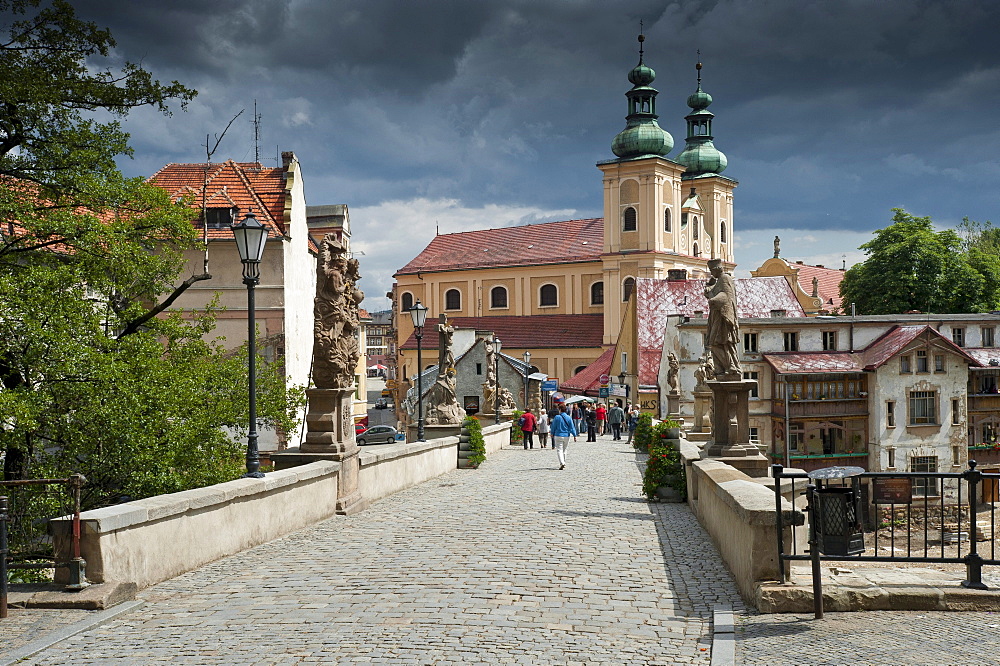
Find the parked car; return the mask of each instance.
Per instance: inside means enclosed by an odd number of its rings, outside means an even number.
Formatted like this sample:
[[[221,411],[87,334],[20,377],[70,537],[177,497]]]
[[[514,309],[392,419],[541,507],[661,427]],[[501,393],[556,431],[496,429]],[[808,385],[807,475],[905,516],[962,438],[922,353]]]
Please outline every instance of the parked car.
[[[373,426],[357,436],[357,442],[359,446],[388,443],[392,443],[396,440],[397,432],[396,427],[385,425]]]
[[[355,425],[355,429],[356,435],[360,435],[362,433],[367,429],[367,425],[361,422],[357,422]]]
[[[376,400],[374,407],[376,409],[388,409],[388,403],[385,398],[380,398]]]

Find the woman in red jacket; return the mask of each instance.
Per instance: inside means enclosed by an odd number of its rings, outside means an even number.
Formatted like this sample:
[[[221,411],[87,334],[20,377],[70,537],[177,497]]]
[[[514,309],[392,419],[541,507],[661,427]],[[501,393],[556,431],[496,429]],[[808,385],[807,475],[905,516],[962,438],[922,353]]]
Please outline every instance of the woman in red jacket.
[[[603,403],[598,403],[596,408],[597,428],[597,435],[603,435],[604,433],[607,415],[607,409]]]

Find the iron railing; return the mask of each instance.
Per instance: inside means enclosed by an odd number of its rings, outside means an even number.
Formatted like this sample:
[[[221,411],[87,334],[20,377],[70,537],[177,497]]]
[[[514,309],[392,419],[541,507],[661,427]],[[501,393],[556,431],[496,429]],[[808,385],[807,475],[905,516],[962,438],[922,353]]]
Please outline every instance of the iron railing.
[[[67,590],[79,590],[88,586],[85,577],[85,562],[81,556],[80,539],[81,488],[87,482],[84,476],[77,474],[62,479],[32,479],[0,482],[0,492],[8,488],[11,496],[0,496],[0,619],[7,617],[7,607],[10,573],[15,570],[29,570],[63,568],[68,569]],[[47,527],[50,519],[72,514],[71,552],[72,558],[66,562],[56,559]],[[53,491],[53,487],[62,488],[63,492]]]
[[[956,473],[926,472],[863,472],[837,481],[811,478],[805,473],[786,473],[782,465],[772,465],[775,493],[777,547],[780,564],[781,582],[785,582],[785,562],[811,560],[816,617],[822,617],[822,591],[819,569],[821,561],[882,562],[923,562],[965,564],[966,576],[962,586],[977,589],[988,589],[982,579],[982,566],[1000,564],[996,535],[997,511],[995,503],[981,503],[978,493],[981,483],[1000,484],[1000,474],[978,472],[975,461],[969,461],[967,470]],[[806,498],[809,547],[800,552],[798,547],[797,526],[782,514],[782,480],[790,480],[793,504],[800,487]],[[790,552],[785,552],[784,528],[791,528]],[[847,532],[831,538],[830,524]],[[838,501],[823,503],[824,493]],[[838,547],[830,544],[845,544],[840,553]]]

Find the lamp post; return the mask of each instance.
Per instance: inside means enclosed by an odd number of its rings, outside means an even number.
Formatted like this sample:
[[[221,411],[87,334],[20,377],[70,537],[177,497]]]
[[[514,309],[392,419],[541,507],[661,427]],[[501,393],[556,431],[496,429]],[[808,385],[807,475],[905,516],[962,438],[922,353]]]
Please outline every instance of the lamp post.
[[[502,346],[501,340],[495,335],[493,340],[495,357],[495,387],[494,400],[495,422],[498,425],[500,421],[500,387],[499,366],[500,354]]]
[[[248,356],[249,392],[249,427],[246,460],[247,473],[243,477],[261,478],[265,475],[259,471],[260,461],[256,423],[256,350],[255,295],[254,288],[259,282],[259,266],[268,234],[268,229],[256,219],[251,209],[240,223],[233,224],[231,227],[243,267],[243,282],[248,288],[248,334],[249,352]]]
[[[526,365],[524,379],[524,411],[529,411],[529,398],[528,394],[529,386],[529,381],[528,376],[530,373],[530,361],[531,355],[530,351],[524,351],[523,358]]]
[[[417,388],[418,392],[417,399],[418,414],[417,427],[417,441],[424,441],[424,425],[422,403],[422,333],[426,320],[428,308],[422,305],[418,298],[416,302],[409,310],[414,328],[417,342]]]
[[[625,386],[625,398],[624,402],[628,405],[629,399],[630,387],[625,384],[626,374],[623,370],[618,376],[619,384]]]

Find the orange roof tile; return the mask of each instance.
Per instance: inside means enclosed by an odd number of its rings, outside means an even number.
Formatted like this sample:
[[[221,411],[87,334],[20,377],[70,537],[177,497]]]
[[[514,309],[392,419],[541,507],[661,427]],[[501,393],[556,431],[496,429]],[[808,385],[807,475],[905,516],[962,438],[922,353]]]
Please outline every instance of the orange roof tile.
[[[241,216],[252,209],[259,221],[278,236],[286,236],[285,211],[286,194],[283,168],[265,168],[257,163],[237,163],[231,159],[219,164],[193,163],[189,164],[168,164],[150,178],[149,182],[167,191],[173,200],[185,197],[191,199],[192,208],[200,208],[202,204],[202,192],[204,189],[208,207],[238,208]],[[229,239],[233,236],[228,228],[208,228],[208,237]],[[207,188],[205,183],[207,170]]]
[[[598,358],[581,371],[560,384],[559,390],[572,393],[595,396],[599,394],[600,382],[600,376],[604,374],[610,375],[611,366],[616,348],[610,347],[603,352]]]
[[[798,269],[798,283],[807,294],[812,294],[812,278],[817,278],[818,295],[823,300],[823,308],[831,311],[840,308],[841,300],[839,288],[845,274],[842,270],[804,264],[792,263],[791,268]]]
[[[448,323],[458,328],[473,328],[477,330],[492,331],[501,339],[503,348],[517,349],[578,348],[598,348],[602,346],[603,328],[603,315],[578,314],[574,315],[494,316],[486,317],[459,317],[449,318]],[[438,329],[429,322],[424,328],[422,349],[436,349],[438,345]],[[416,349],[416,336],[412,334],[399,348],[407,350]]]

